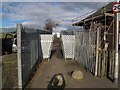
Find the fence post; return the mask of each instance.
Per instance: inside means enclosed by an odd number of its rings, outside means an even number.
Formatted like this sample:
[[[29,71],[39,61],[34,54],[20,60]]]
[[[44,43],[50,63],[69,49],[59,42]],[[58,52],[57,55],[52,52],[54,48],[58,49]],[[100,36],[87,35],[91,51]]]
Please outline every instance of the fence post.
[[[0,41],[0,90],[2,90],[2,66],[3,68],[2,63],[2,38]],[[1,31],[1,33],[2,33],[2,32]]]
[[[17,24],[17,53],[18,67],[18,88],[21,89],[22,89],[22,67],[21,54],[21,34],[22,24]]]
[[[115,43],[116,41],[115,46],[115,63],[114,76],[114,83],[118,83],[118,62],[119,64],[118,59],[118,47],[119,41],[118,43],[119,33],[119,13],[117,13],[116,16],[116,34]],[[119,0],[116,1],[119,2]]]
[[[98,64],[99,52],[98,50],[99,46],[99,28],[97,28],[97,41],[96,46],[97,44],[96,49],[96,57],[95,70],[95,76],[99,75],[98,74]]]

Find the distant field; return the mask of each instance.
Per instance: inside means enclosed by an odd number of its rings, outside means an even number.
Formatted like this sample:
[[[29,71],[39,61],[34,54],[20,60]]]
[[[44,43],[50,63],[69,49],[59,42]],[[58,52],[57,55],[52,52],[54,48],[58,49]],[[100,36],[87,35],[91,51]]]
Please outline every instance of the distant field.
[[[6,33],[0,33],[0,38],[5,38],[6,34]],[[14,38],[12,36],[8,35],[7,36],[7,38]],[[8,33],[7,34],[10,34],[14,36],[14,34]]]

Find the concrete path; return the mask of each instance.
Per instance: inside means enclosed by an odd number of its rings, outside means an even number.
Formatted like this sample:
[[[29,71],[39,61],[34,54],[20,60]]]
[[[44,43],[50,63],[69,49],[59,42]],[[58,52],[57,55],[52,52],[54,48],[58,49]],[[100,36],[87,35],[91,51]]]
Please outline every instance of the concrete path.
[[[80,65],[79,64],[78,62],[72,60],[64,61],[63,57],[62,56],[60,50],[61,52],[60,43],[56,43],[55,45],[54,43],[54,48],[53,55],[50,61],[45,60],[40,64],[39,68],[32,79],[27,88],[47,88],[48,84],[52,77],[56,74],[61,73],[65,76],[67,83],[66,87],[64,88],[115,88],[118,86],[114,84],[108,79],[106,78],[101,78],[95,77],[88,71],[86,71],[86,69]],[[80,70],[82,71],[84,75],[84,79],[80,80],[73,79],[71,76],[71,72],[75,70]]]

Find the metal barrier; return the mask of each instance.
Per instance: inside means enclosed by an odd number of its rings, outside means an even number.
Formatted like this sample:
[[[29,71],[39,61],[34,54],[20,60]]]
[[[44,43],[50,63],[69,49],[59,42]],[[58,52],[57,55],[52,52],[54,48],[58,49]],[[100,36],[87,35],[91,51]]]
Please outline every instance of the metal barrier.
[[[62,38],[62,48],[65,60],[68,58],[70,58],[74,59],[74,54],[75,40],[75,35],[62,35],[61,40]]]
[[[53,35],[40,35],[41,39],[41,43],[43,55],[43,58],[48,58],[49,60],[50,56],[52,47],[53,39]]]
[[[17,27],[17,41],[18,53],[17,51],[18,57],[17,56],[18,60],[18,80],[19,88],[24,88],[28,83],[32,76],[36,70],[39,64],[42,60],[44,57],[43,58],[44,51],[43,49],[46,49],[44,48],[43,48],[41,43],[42,42],[44,42],[41,40],[44,40],[43,37],[40,37],[40,34],[52,34],[41,30],[39,30],[28,28],[23,27],[21,24],[18,24]],[[47,44],[49,43],[46,43],[43,45]],[[47,48],[47,49],[51,49],[49,48]]]
[[[96,44],[97,40],[97,31],[89,31],[91,32],[85,31],[77,31],[75,34],[75,60],[76,60],[82,64],[86,69],[95,74],[96,59],[96,50],[97,42]]]

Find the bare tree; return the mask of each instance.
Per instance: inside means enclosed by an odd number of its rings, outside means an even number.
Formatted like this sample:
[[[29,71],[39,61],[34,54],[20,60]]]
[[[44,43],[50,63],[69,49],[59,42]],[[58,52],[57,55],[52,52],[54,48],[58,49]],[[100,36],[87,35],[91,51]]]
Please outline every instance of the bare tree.
[[[52,32],[53,27],[57,26],[56,25],[54,21],[50,19],[47,19],[45,23],[45,25],[44,29],[48,31],[51,31]]]

